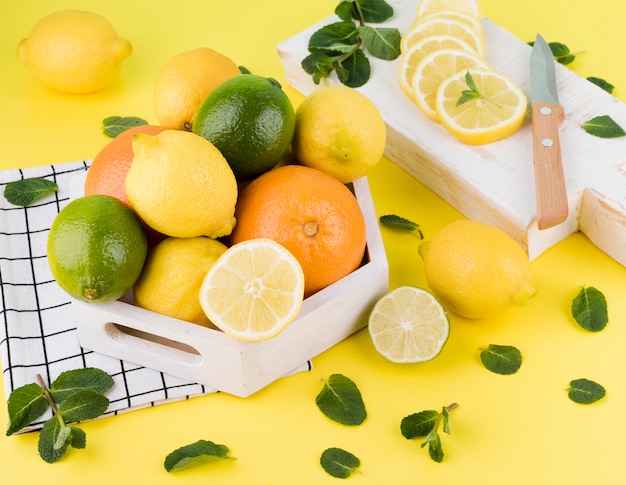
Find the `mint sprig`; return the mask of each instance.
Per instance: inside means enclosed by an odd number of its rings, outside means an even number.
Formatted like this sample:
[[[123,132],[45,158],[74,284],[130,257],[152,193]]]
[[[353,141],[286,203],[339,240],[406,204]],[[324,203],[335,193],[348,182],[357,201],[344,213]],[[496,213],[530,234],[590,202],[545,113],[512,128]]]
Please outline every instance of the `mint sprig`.
[[[422,437],[426,438],[421,444],[422,448],[427,446],[431,459],[439,463],[443,461],[444,457],[444,453],[440,436],[438,430],[440,425],[442,425],[442,430],[449,435],[451,434],[450,421],[450,412],[458,407],[458,403],[454,403],[446,407],[443,407],[441,412],[434,410],[427,410],[412,414],[402,419],[400,427],[402,436],[410,440]]]
[[[16,389],[10,394],[7,405],[8,409],[9,423],[6,433],[7,436],[17,433],[42,416],[51,408],[53,416],[46,420],[40,432],[38,443],[38,451],[43,460],[49,463],[55,462],[62,458],[69,447],[80,449],[86,447],[86,433],[76,426],[68,425],[68,423],[97,418],[105,412],[109,405],[109,399],[104,395],[113,385],[112,376],[101,370],[93,367],[63,372],[48,389],[39,373],[36,377],[37,383],[28,384]]]
[[[341,21],[324,26],[313,33],[309,40],[308,49],[310,54],[300,62],[303,70],[312,77],[315,85],[335,71],[341,84],[355,88],[363,85],[370,79],[371,67],[365,52],[376,58],[387,60],[396,59],[400,54],[400,46],[401,34],[397,28],[381,27],[373,27],[367,23],[381,23],[393,16],[393,8],[383,0],[341,0],[335,9],[335,13]]]
[[[457,101],[455,106],[459,106],[465,103],[476,100],[484,100],[492,103],[496,106],[500,108],[502,106],[497,103],[491,99],[486,97],[480,90],[477,85],[473,77],[469,71],[467,71],[465,77],[465,82],[469,89],[462,91],[461,95]]]

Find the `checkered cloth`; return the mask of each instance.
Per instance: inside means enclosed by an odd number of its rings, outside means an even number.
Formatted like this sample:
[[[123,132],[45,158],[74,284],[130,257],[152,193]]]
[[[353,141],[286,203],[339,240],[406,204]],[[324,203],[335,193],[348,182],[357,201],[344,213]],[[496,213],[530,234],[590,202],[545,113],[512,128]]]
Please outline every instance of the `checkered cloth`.
[[[98,367],[113,376],[115,385],[107,395],[111,403],[105,416],[149,406],[216,392],[211,388],[81,348],[72,316],[70,299],[55,282],[48,265],[46,250],[47,238],[50,226],[57,213],[69,202],[70,180],[88,169],[89,162],[82,161],[34,168],[0,171],[0,190],[3,194],[6,183],[24,178],[43,177],[54,181],[59,188],[58,192],[25,208],[10,205],[4,197],[0,195],[0,350],[6,397],[16,388],[35,381],[36,374],[40,374],[48,385],[63,371],[85,367]],[[28,431],[40,428],[49,415],[24,430]],[[311,369],[311,362],[307,362],[289,374]]]

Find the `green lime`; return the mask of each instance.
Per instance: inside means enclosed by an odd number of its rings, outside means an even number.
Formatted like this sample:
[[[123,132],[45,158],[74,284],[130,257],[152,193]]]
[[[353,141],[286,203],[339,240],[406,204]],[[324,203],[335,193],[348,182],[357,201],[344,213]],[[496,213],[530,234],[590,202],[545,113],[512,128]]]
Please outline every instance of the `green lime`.
[[[295,112],[289,99],[276,80],[252,74],[243,74],[224,81],[207,96],[196,117],[192,131],[213,143],[227,160],[238,180],[249,180],[275,167],[287,153],[295,129]]]
[[[53,221],[48,237],[47,246],[48,260],[52,274],[61,288],[75,298],[82,301],[103,303],[119,298],[131,288],[141,273],[147,255],[147,240],[140,220],[130,208],[116,198],[105,195],[89,195],[74,200],[64,207]]]

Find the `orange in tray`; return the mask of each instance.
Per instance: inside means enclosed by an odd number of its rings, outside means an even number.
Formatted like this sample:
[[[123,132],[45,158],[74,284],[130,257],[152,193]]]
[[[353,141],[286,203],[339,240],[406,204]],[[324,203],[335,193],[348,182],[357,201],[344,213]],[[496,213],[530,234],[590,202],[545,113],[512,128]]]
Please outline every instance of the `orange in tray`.
[[[303,269],[305,281],[305,296],[309,296],[347,275],[359,267],[363,259],[366,242],[366,231],[364,218],[356,199],[349,189],[335,178],[317,169],[296,165],[287,165],[269,171],[255,179],[242,191],[237,202],[235,215],[237,223],[231,237],[233,243],[256,238],[269,238],[283,245],[296,257]]]
[[[149,125],[143,125],[131,128],[121,133],[106,144],[93,160],[91,165],[87,172],[84,189],[86,195],[96,194],[109,195],[117,198],[130,207],[130,204],[126,194],[125,179],[134,156],[132,148],[132,138],[135,133],[144,133],[150,135],[155,135],[165,130],[165,127]]]

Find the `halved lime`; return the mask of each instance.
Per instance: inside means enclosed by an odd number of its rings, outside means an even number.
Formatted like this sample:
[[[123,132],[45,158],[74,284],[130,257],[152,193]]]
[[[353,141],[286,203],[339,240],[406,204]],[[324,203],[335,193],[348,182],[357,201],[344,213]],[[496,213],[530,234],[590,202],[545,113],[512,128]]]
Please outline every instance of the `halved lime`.
[[[429,291],[411,286],[402,286],[388,293],[379,299],[369,316],[368,328],[375,348],[383,356],[394,363],[415,363],[428,361],[439,355],[448,339],[450,326],[447,314],[444,308]]]

